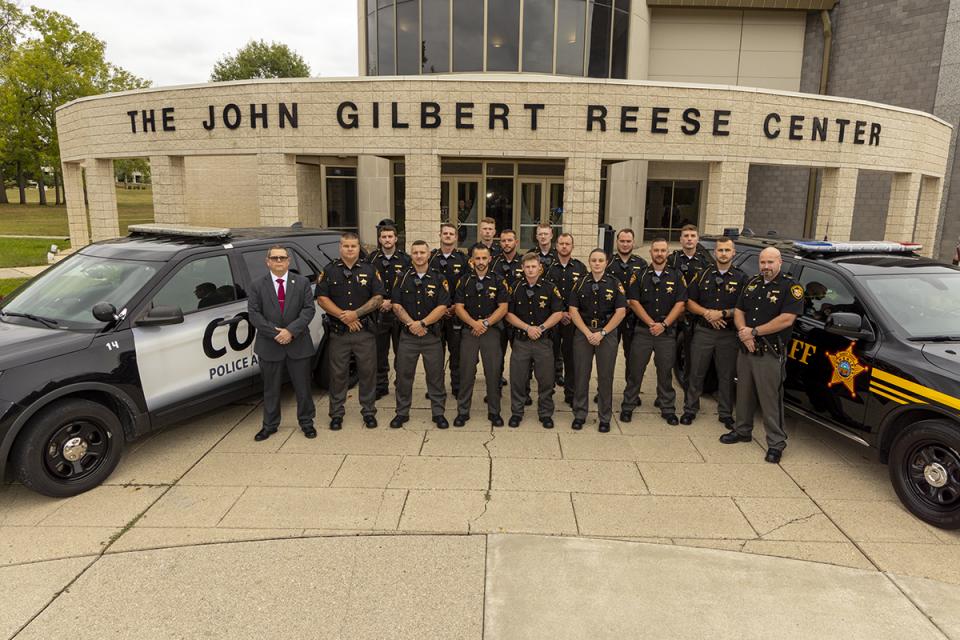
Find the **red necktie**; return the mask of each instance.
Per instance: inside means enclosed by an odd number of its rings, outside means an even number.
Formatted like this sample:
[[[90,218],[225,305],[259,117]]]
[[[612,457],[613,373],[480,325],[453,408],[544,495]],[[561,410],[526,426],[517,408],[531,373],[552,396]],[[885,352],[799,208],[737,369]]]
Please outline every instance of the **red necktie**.
[[[277,279],[278,286],[278,290],[277,292],[280,310],[282,314],[284,310],[285,295],[284,282],[282,278]]]

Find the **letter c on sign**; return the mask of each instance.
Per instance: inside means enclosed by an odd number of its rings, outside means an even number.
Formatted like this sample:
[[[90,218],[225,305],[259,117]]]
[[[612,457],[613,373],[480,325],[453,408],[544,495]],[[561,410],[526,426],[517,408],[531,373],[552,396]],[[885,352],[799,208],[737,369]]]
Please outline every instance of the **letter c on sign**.
[[[230,321],[227,338],[230,349],[240,351],[247,348],[255,339],[256,330],[249,321],[247,312],[240,312]],[[202,344],[205,355],[211,359],[217,359],[227,354],[227,347],[215,347],[212,339],[215,331],[223,322],[224,318],[215,318],[208,323],[204,333]],[[243,340],[239,340],[238,328],[242,321],[247,324],[247,334]]]
[[[776,139],[780,134],[780,128],[777,126],[775,130],[770,130],[770,123],[774,121],[778,126],[782,119],[778,113],[774,112],[767,115],[764,120],[763,128],[765,136],[769,139]]]

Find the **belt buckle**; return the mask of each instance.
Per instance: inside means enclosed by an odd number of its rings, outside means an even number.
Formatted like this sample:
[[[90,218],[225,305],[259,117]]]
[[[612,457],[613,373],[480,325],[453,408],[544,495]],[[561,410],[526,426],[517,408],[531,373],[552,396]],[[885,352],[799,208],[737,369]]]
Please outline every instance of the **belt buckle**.
[[[590,328],[591,328],[595,329],[599,327],[599,321],[596,319],[592,319],[590,322]]]

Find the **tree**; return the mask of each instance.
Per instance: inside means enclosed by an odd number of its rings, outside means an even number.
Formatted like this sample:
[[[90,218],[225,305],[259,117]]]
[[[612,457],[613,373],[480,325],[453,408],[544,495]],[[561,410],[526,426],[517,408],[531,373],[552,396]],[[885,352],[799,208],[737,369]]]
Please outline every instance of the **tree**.
[[[286,45],[274,42],[268,43],[262,40],[250,42],[231,56],[226,56],[217,61],[210,78],[213,82],[265,78],[293,78],[310,76],[310,68],[303,58]]]
[[[82,29],[66,15],[32,6],[30,12],[25,17],[24,30],[29,36],[18,41],[0,68],[0,130],[6,139],[2,149],[3,159],[17,166],[17,179],[21,189],[21,203],[25,202],[23,186],[28,175],[43,184],[43,166],[52,166],[54,170],[54,184],[60,184],[60,159],[55,116],[56,107],[76,99],[106,92],[147,87],[149,83],[107,62],[104,57],[105,43]],[[41,204],[45,203],[45,191],[40,188]]]
[[[0,0],[0,68],[4,67],[9,59],[23,28],[25,17],[17,5],[6,0]],[[8,200],[6,192],[6,171],[11,166],[7,157],[7,150],[10,146],[9,139],[9,133],[5,127],[0,127],[0,204],[7,204]],[[0,92],[3,92],[2,78],[0,76]]]

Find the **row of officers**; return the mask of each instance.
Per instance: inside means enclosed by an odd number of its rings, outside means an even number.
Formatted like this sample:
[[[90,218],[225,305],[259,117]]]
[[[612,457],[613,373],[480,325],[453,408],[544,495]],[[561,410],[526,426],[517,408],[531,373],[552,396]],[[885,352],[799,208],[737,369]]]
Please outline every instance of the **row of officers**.
[[[588,415],[590,381],[596,364],[599,432],[609,432],[613,408],[613,380],[619,343],[626,359],[626,383],[618,418],[629,423],[640,401],[640,388],[652,355],[657,379],[655,404],[666,423],[690,425],[699,413],[704,381],[712,362],[718,375],[718,419],[730,430],[720,438],[725,443],[749,442],[757,406],[762,410],[768,445],[766,460],[778,463],[786,442],[782,408],[785,353],[793,321],[802,312],[803,288],[780,271],[780,254],[773,248],[760,254],[758,276],[751,278],[732,265],[735,249],[731,239],[719,238],[712,256],[700,245],[696,226],[681,230],[681,248],[671,253],[665,238],[653,239],[648,262],[634,253],[634,231],[625,228],[616,235],[616,251],[610,260],[601,248],[591,251],[587,265],[573,257],[574,237],[562,232],[554,243],[552,226],[543,223],[536,230],[536,247],[521,255],[514,230],[501,230],[498,245],[492,218],[478,224],[479,240],[467,253],[458,249],[456,226],[441,224],[439,247],[432,250],[424,240],[413,241],[408,255],[397,247],[397,228],[385,222],[378,229],[378,249],[362,261],[358,236],[345,232],[340,239],[340,258],[321,270],[315,291],[329,330],[329,428],[342,428],[351,360],[356,362],[362,418],[366,427],[376,428],[376,400],[388,394],[389,350],[394,349],[396,413],[389,426],[400,429],[409,419],[417,361],[423,358],[433,422],[441,429],[447,428],[444,363],[449,360],[450,386],[458,404],[454,427],[463,426],[470,418],[478,362],[483,364],[487,418],[493,426],[503,426],[501,391],[505,355],[510,345],[509,427],[519,427],[526,406],[532,406],[531,387],[536,382],[537,415],[544,428],[554,428],[554,387],[560,386],[573,411],[572,429],[582,430]],[[678,418],[673,380],[675,369],[685,394],[681,413]]]

